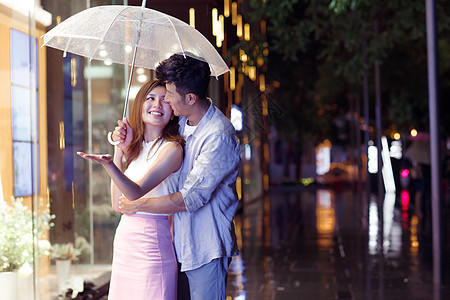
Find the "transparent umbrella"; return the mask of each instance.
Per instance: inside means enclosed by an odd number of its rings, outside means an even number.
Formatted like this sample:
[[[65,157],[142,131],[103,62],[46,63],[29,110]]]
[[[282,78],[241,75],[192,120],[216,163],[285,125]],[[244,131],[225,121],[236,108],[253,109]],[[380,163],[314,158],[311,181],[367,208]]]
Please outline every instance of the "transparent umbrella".
[[[144,7],[147,0],[143,0],[141,7],[137,6],[128,6],[110,5],[93,7],[80,12],[65,20],[43,35],[44,45],[64,51],[64,55],[69,52],[93,59],[128,65],[131,67],[123,115],[126,116],[131,80],[135,66],[151,69],[155,69],[160,62],[176,53],[202,60],[209,64],[212,76],[219,76],[229,71],[228,67],[213,45],[196,29],[183,21],[158,11]],[[111,143],[111,132],[108,137]]]

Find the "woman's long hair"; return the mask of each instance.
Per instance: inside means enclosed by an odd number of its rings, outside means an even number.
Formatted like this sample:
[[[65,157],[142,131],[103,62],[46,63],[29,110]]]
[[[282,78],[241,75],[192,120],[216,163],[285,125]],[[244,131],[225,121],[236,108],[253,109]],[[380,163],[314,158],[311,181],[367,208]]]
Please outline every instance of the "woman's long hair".
[[[154,80],[148,82],[141,87],[135,98],[130,114],[129,122],[133,130],[133,139],[129,148],[130,152],[124,168],[127,168],[131,162],[137,158],[142,150],[143,146],[145,127],[142,117],[143,104],[146,100],[148,94],[155,88],[159,86],[165,87],[164,81]],[[174,116],[163,129],[162,134],[153,145],[154,146],[158,144],[160,145],[163,140],[175,142],[184,147],[185,142],[179,133],[178,117]],[[149,154],[153,148],[149,150]]]

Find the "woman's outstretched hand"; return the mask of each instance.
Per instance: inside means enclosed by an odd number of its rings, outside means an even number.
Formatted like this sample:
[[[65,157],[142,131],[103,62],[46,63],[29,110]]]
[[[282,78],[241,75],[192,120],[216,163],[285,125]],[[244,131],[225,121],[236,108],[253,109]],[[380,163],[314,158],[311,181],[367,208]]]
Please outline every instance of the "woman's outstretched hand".
[[[91,160],[91,161],[105,165],[112,163],[113,160],[112,155],[108,154],[87,154],[83,152],[79,151],[81,152],[77,152],[78,155],[87,160]]]

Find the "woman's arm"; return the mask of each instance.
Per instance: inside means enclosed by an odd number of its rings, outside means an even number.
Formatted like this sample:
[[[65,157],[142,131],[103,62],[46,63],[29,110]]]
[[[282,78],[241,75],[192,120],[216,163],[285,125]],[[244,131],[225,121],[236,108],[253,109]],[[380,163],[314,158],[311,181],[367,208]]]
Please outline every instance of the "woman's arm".
[[[113,162],[111,155],[100,155],[88,154],[81,152],[77,153],[82,157],[102,164],[110,176],[113,181],[111,188],[113,205],[114,209],[118,208],[117,204],[119,196],[115,187],[127,197],[128,199],[133,200],[137,199],[144,195],[155,187],[160,183],[168,176],[172,173],[177,171],[181,167],[182,159],[182,148],[180,145],[173,143],[168,143],[160,153],[143,178],[136,182],[131,180],[117,167],[121,165],[121,159],[120,150],[116,150]]]

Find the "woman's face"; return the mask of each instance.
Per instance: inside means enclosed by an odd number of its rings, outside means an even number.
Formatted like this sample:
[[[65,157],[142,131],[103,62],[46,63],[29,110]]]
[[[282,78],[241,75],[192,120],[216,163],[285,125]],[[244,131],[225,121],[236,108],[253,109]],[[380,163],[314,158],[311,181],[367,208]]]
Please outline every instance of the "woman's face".
[[[165,100],[166,89],[162,86],[158,86],[153,89],[150,92],[143,103],[142,112],[142,117],[144,124],[161,127],[165,127],[170,120],[172,116],[173,111],[171,107]]]

